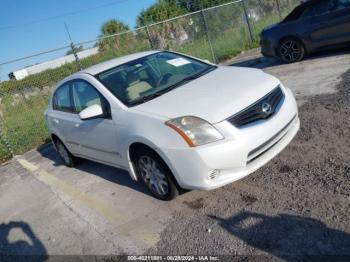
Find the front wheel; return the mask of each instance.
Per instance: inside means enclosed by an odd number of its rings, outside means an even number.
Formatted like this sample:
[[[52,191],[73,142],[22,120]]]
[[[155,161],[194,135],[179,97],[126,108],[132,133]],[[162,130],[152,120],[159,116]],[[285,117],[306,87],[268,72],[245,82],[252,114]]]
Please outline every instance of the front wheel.
[[[57,140],[54,142],[57,150],[59,154],[65,165],[69,167],[73,167],[78,163],[78,159],[71,154],[65,146],[60,140]]]
[[[293,38],[290,38],[282,40],[278,48],[278,54],[281,59],[286,63],[291,63],[295,62],[300,61],[304,58],[305,54],[305,49],[303,45],[299,40]]]
[[[177,197],[179,191],[175,182],[173,178],[170,170],[163,160],[154,152],[152,150],[145,148],[139,148],[135,155],[135,159],[134,159],[137,172],[140,178],[147,187],[152,194],[157,198],[163,200],[171,200]]]

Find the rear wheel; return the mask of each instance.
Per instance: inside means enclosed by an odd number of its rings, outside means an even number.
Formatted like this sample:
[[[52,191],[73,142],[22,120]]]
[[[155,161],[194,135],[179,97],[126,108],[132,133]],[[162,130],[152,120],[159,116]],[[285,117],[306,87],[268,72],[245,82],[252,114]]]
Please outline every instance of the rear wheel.
[[[157,198],[163,200],[171,200],[177,197],[179,191],[175,182],[172,175],[171,171],[165,163],[153,150],[145,148],[139,148],[135,154],[134,163],[139,177],[147,187],[150,192]]]
[[[57,139],[54,143],[55,143],[56,147],[57,150],[61,158],[66,166],[70,167],[74,167],[78,162],[78,158],[77,158],[72,155],[61,141]]]
[[[300,61],[304,58],[305,54],[305,50],[304,46],[299,40],[292,38],[289,38],[282,40],[278,48],[278,54],[279,56],[284,62],[289,63]]]

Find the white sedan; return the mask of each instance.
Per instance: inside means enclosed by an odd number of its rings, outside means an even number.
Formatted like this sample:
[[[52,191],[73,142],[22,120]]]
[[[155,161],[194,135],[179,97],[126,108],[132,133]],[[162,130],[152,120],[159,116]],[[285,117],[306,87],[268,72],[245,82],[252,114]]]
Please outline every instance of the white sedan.
[[[244,177],[253,172],[265,164],[286,147],[296,134],[299,128],[299,121],[296,102],[291,91],[274,77],[256,69],[222,66],[214,65],[196,58],[168,51],[149,51],[118,58],[87,68],[64,79],[55,87],[45,115],[54,145],[67,166],[74,166],[79,158],[83,158],[128,170],[132,179],[143,181],[153,195],[159,199],[168,200],[175,198],[182,189],[193,189],[208,190],[220,187]]]

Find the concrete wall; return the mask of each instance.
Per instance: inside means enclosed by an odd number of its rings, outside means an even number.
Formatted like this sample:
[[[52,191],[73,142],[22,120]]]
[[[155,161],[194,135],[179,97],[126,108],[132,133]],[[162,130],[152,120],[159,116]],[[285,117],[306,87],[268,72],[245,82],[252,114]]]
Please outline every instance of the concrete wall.
[[[63,65],[63,64],[70,63],[75,61],[75,58],[73,54],[65,56],[59,58],[48,61],[38,64],[27,67],[10,73],[9,76],[11,79],[15,79],[19,80],[33,74],[39,73],[48,69],[51,69],[59,67]],[[93,47],[95,48],[87,49],[77,53],[78,57],[81,59],[98,53],[98,47]]]

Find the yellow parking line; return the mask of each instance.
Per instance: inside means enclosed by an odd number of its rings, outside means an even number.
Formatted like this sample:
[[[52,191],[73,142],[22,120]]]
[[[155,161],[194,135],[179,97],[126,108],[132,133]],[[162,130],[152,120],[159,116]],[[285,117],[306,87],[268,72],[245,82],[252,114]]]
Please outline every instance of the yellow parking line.
[[[137,231],[135,232],[137,225],[124,216],[113,209],[107,206],[103,203],[95,199],[91,196],[85,193],[80,191],[73,186],[67,183],[35,165],[22,158],[17,158],[17,160],[22,166],[36,175],[39,180],[50,186],[53,186],[62,192],[79,201],[89,208],[94,210],[107,219],[114,225],[116,230],[119,232],[132,237],[143,242],[149,246],[154,246],[159,240],[159,235],[155,233],[144,232],[144,230]]]

